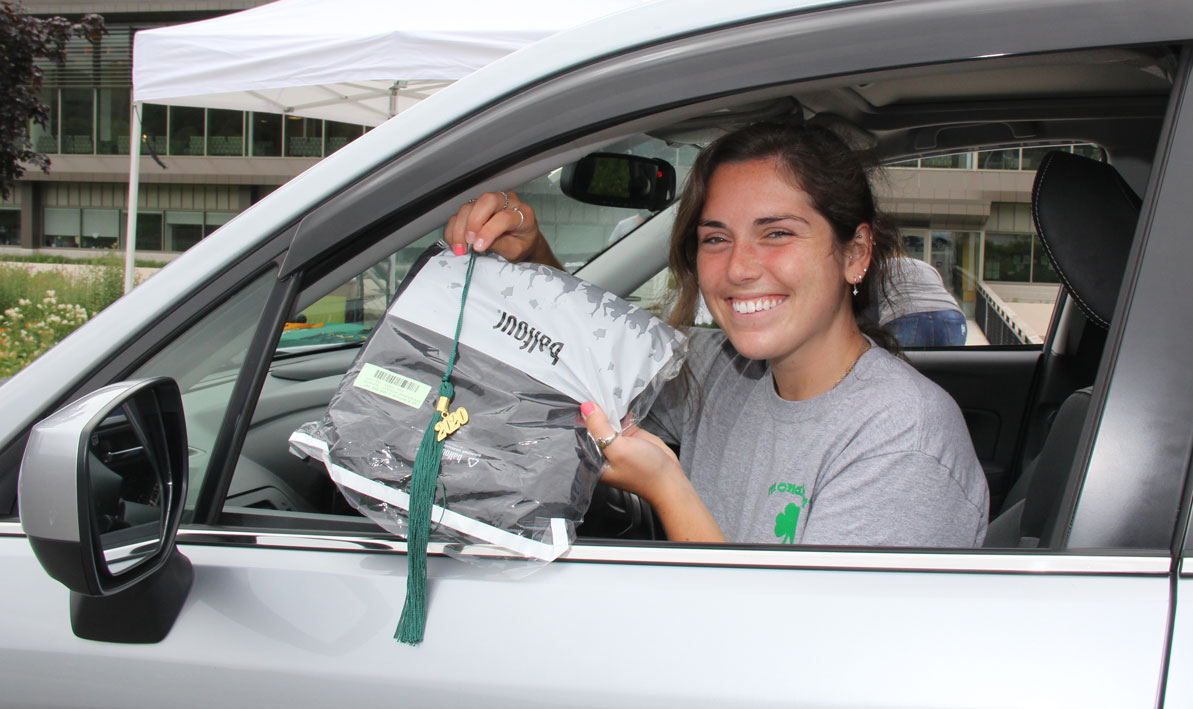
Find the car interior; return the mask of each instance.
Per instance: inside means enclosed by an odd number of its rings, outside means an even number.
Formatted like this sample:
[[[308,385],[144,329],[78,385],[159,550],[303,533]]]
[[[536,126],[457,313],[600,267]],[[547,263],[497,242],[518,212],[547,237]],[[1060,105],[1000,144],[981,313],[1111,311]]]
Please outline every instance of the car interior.
[[[539,166],[534,176],[514,169],[497,183],[534,205],[542,201],[544,231],[570,271],[618,295],[640,301],[643,285],[665,283],[666,246],[675,203],[653,210],[585,206],[602,214],[596,223],[567,226],[558,174],[580,154],[625,152],[668,161],[679,174],[678,190],[694,153],[723,132],[759,119],[801,121],[827,126],[858,150],[870,151],[883,164],[982,150],[1079,144],[1098,145],[1104,161],[1061,151],[1047,154],[1037,171],[1032,197],[1033,222],[1063,285],[1043,343],[907,351],[908,361],[954,396],[962,409],[992,490],[988,547],[1063,547],[1065,520],[1074,503],[1082,431],[1139,214],[1177,66],[1177,49],[1166,46],[1103,48],[1044,55],[986,57],[955,64],[911,67],[762,88],[674,108],[571,142],[567,162]],[[388,255],[378,261],[378,248],[344,250],[328,273],[355,275],[332,282],[328,276],[306,283],[261,391],[223,509],[222,523],[231,527],[342,531],[360,535],[386,534],[346,504],[321,466],[291,453],[286,438],[303,423],[318,420],[415,255],[440,237],[437,229],[459,205],[449,200],[375,237]],[[582,540],[663,540],[649,506],[634,496],[601,487],[579,531]],[[203,415],[232,383],[226,372],[214,371],[184,395],[194,457],[203,457],[203,441],[213,439],[219,422]],[[314,327],[331,312],[338,320],[335,328]]]

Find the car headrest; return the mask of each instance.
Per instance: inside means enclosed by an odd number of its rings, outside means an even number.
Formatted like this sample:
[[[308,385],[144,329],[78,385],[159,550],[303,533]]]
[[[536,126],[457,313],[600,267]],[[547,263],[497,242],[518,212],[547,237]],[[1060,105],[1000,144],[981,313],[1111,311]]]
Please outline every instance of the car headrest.
[[[1045,155],[1037,171],[1032,194],[1033,220],[1047,254],[1067,291],[1087,317],[1102,328],[1108,328],[1117,298],[1142,202],[1113,166],[1071,153],[1051,152]]]

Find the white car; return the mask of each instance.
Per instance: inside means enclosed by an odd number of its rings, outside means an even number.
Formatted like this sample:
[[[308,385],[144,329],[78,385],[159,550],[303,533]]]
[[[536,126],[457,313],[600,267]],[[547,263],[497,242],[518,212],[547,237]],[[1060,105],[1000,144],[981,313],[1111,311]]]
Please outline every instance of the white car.
[[[1193,616],[1189,609],[1189,464],[1193,450],[1193,310],[1186,302],[1193,247],[1188,211],[1193,188],[1193,6],[1186,0],[933,0],[699,3],[664,0],[555,36],[475,73],[335,153],[207,238],[0,387],[0,698],[2,706],[629,706],[1176,707],[1193,705]],[[829,123],[890,162],[969,151],[1066,144],[1096,144],[1116,172],[1075,173],[1038,191],[1037,225],[1055,249],[1064,285],[1043,344],[910,351],[911,362],[957,398],[993,491],[991,539],[985,549],[940,550],[676,544],[657,538],[648,507],[611,493],[597,501],[577,543],[562,558],[516,580],[520,561],[462,564],[432,544],[429,618],[424,643],[412,648],[392,639],[405,592],[406,544],[344,506],[326,475],[291,454],[286,438],[302,423],[319,417],[408,261],[461,203],[485,190],[514,190],[540,210],[557,254],[582,277],[619,294],[646,298],[665,262],[670,213],[565,205],[554,172],[596,151],[662,157],[680,169],[721,129],[765,117]],[[283,324],[335,306],[362,323],[320,343]],[[116,514],[128,524],[127,539],[100,541],[97,520]],[[122,478],[115,494],[98,473],[114,468]]]

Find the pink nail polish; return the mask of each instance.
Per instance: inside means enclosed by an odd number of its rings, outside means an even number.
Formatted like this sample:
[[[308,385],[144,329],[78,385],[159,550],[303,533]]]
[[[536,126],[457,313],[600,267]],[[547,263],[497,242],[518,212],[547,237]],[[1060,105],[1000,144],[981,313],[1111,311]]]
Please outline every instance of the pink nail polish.
[[[586,418],[592,414],[595,409],[595,405],[591,402],[585,402],[581,404],[580,411],[582,416]]]
[[[476,237],[476,233],[471,231],[467,231],[465,235],[465,240],[470,246],[475,241]]]
[[[467,247],[462,244],[454,244],[452,249],[456,256],[461,256],[465,255],[467,251]]]

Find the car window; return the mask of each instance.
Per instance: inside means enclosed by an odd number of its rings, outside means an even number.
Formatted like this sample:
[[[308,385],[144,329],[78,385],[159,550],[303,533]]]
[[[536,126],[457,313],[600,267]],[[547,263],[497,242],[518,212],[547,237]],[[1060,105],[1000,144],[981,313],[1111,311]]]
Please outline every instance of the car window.
[[[973,145],[912,155],[896,151],[877,190],[880,204],[901,228],[908,259],[931,274],[964,320],[965,337],[960,343],[913,342],[905,345],[910,362],[957,401],[991,491],[991,520],[1017,495],[1013,487],[1040,452],[1052,415],[1075,386],[1092,386],[1100,348],[1082,357],[1081,370],[1048,370],[1041,345],[1048,332],[1059,290],[1058,279],[1036,233],[1029,201],[1036,168],[1048,153],[1058,151],[1114,163],[1114,150],[1067,135],[1061,140],[1009,143],[989,139],[986,132],[963,129],[956,141]],[[268,512],[256,524],[307,527],[317,515],[356,518],[323,471],[290,454],[286,440],[301,425],[321,417],[337,385],[416,257],[443,235],[439,228],[425,234],[326,293],[289,323],[279,342],[274,370],[266,382],[225,508],[248,525],[252,511]],[[569,270],[599,264],[633,242],[635,224],[651,215],[579,204],[561,194],[555,169],[515,187],[521,198],[534,206],[545,236]],[[704,124],[694,132],[685,124],[636,135],[615,144],[601,143],[598,148],[664,158],[676,166],[681,185],[699,147],[718,133]],[[656,272],[627,290],[628,299],[658,315],[665,316],[674,290],[660,257]],[[1154,148],[1159,121],[1124,143],[1137,157]],[[840,79],[841,91],[879,98],[879,87]],[[821,94],[811,90],[803,99],[811,113]],[[1013,65],[1006,86],[1018,86],[1023,80]],[[986,349],[982,356],[969,356],[959,344]],[[1132,176],[1136,184],[1146,181],[1146,165]],[[1119,135],[1112,128],[1092,132],[1104,136]],[[915,84],[930,89],[937,76]],[[632,507],[614,499],[610,506]],[[1162,114],[1162,101],[1150,109]],[[1160,98],[1159,87],[1146,87]]]
[[[252,337],[260,320],[268,296],[276,281],[276,272],[270,271],[257,277],[199,320],[132,373],[131,379],[164,376],[172,377],[178,383],[183,399],[190,456],[189,463],[188,510],[193,504],[210,461],[209,457]]]

